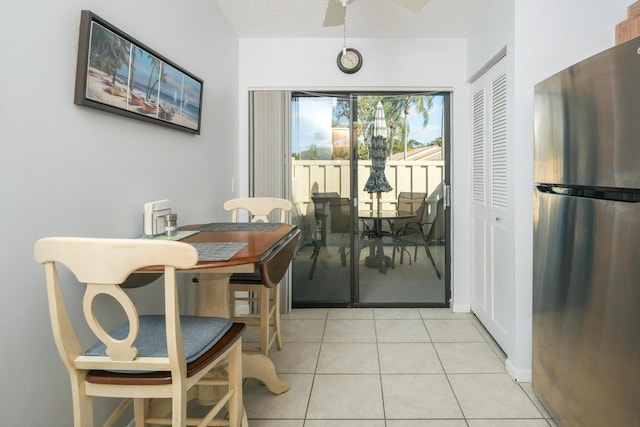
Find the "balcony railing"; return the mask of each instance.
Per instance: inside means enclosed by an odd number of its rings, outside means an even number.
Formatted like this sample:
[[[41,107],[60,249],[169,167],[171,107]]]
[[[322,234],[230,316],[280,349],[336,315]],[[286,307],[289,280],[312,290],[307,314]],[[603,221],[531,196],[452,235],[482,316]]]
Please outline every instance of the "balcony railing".
[[[313,192],[337,192],[343,197],[350,197],[350,164],[348,160],[293,160],[292,170],[292,197],[294,205],[294,216],[293,221],[303,230],[303,235],[308,236],[315,222],[314,207],[311,198]],[[431,212],[435,206],[435,202],[442,197],[442,184],[444,177],[444,160],[421,161],[387,160],[385,174],[393,190],[389,192],[381,194],[382,209],[394,210],[399,192],[427,192],[427,212],[428,218],[435,212]],[[362,190],[371,170],[371,161],[358,161],[358,192],[357,196],[358,204],[358,210],[369,210],[375,208],[377,203],[376,194],[370,194]]]

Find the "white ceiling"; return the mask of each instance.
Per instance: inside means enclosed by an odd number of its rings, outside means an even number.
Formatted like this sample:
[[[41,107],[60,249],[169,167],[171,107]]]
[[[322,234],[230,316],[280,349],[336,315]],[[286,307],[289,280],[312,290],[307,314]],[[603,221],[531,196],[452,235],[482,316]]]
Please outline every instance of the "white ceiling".
[[[390,0],[354,0],[347,6],[346,23],[346,38],[464,38],[476,12],[480,6],[481,0],[430,0],[420,13],[413,13]],[[328,2],[337,0],[216,0],[239,37],[256,38],[343,38],[343,27],[322,27]]]

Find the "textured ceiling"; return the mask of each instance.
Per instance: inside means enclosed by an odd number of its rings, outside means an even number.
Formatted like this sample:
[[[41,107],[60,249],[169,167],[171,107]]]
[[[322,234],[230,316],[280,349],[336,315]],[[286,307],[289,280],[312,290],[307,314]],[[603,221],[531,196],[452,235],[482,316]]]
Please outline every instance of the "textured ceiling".
[[[413,13],[390,0],[354,0],[347,6],[346,23],[346,38],[464,38],[476,12],[480,6],[481,0],[430,0],[421,12]],[[239,37],[258,38],[266,38],[343,37],[343,27],[322,27],[328,2],[337,0],[216,0]]]

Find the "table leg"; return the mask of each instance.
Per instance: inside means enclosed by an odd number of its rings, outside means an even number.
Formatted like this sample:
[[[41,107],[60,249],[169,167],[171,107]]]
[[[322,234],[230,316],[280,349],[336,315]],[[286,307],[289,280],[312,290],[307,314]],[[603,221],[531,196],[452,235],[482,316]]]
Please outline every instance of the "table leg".
[[[229,302],[229,281],[230,273],[200,273],[196,290],[196,315],[224,317],[230,317]],[[243,378],[255,378],[263,382],[272,393],[279,394],[286,392],[290,388],[289,384],[279,379],[272,361],[266,355],[259,353],[243,353]]]
[[[385,273],[387,272],[388,267],[392,265],[392,261],[390,257],[384,254],[384,250],[382,238],[375,237],[370,247],[370,254],[365,260],[365,264],[367,267],[378,268],[380,272]]]
[[[391,258],[384,254],[382,223],[381,219],[375,219],[374,221],[373,240],[370,244],[370,255],[365,260],[365,265],[369,267],[378,268],[380,272],[386,273],[389,266],[391,266]]]
[[[268,357],[261,353],[251,353],[245,352],[242,359],[243,367],[243,378],[254,378],[259,380],[274,394],[282,394],[290,389],[290,385],[286,382],[281,380],[278,376],[272,361]]]

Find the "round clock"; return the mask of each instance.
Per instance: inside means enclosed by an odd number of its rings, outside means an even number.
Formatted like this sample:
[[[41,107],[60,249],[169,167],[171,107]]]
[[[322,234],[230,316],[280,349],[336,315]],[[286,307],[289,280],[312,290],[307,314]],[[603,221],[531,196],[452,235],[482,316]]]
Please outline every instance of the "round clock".
[[[355,49],[351,48],[347,48],[340,51],[337,58],[337,64],[339,69],[343,72],[348,74],[352,74],[360,70],[362,66],[363,60],[361,55],[359,51]]]

